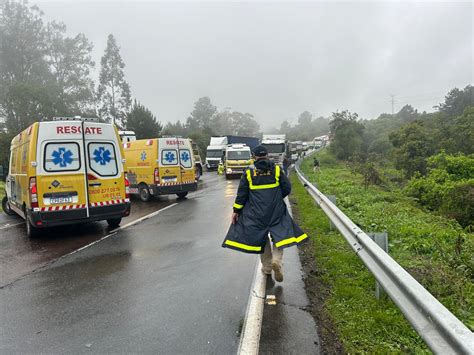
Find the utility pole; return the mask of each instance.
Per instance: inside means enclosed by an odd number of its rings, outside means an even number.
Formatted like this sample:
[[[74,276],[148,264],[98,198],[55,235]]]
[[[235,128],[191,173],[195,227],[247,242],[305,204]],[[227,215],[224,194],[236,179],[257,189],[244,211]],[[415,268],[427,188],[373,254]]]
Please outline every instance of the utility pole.
[[[392,117],[394,114],[394,109],[395,99],[395,95],[393,94],[390,95],[391,99],[391,103],[392,113]]]

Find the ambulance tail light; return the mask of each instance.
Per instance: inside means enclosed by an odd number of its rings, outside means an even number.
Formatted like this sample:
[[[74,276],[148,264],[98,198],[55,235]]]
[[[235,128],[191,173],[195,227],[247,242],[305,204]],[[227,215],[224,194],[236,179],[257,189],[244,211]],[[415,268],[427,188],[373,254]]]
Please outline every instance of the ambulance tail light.
[[[128,199],[130,198],[130,184],[129,180],[125,177],[124,179],[125,185],[125,198]]]
[[[154,180],[155,184],[159,184],[160,183],[159,170],[160,169],[156,168],[154,170]]]
[[[38,206],[38,197],[37,192],[36,177],[31,177],[29,183],[29,190],[30,196],[31,208],[37,208]]]

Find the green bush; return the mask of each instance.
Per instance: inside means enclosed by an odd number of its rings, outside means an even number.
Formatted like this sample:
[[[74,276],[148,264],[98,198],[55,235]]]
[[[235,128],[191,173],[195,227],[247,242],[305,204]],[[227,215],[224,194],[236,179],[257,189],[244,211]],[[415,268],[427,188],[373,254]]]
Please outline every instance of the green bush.
[[[415,175],[410,181],[405,190],[408,196],[414,197],[421,204],[430,210],[439,212],[451,218],[455,219],[464,227],[468,227],[474,225],[474,155],[467,156],[463,155],[452,156],[443,152],[428,158],[428,172],[426,176]]]

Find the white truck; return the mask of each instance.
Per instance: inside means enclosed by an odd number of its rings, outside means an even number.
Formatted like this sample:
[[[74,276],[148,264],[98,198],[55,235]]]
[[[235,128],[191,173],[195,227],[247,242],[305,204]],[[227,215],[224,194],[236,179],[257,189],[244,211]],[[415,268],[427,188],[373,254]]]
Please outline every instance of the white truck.
[[[286,155],[287,149],[286,134],[263,134],[262,141],[261,145],[267,149],[269,158],[272,161],[276,164],[281,166]]]
[[[211,137],[209,146],[207,147],[206,156],[206,166],[207,170],[217,170],[218,167],[225,153],[228,143],[227,137]]]

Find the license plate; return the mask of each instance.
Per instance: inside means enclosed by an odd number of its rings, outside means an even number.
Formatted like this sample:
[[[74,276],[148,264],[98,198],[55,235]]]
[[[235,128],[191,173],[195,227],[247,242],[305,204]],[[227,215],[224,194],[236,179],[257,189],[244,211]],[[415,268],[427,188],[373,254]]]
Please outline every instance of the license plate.
[[[177,182],[177,178],[171,178],[163,177],[163,180],[166,182]]]
[[[63,204],[72,203],[72,197],[51,197],[50,200],[50,204]]]

